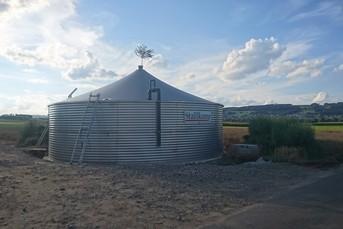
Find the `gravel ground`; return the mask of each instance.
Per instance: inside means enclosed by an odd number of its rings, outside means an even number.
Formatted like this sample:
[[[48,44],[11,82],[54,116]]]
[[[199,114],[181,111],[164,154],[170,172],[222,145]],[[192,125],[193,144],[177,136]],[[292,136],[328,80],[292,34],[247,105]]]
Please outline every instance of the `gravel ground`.
[[[213,163],[178,165],[116,165],[109,167],[95,166],[91,165],[85,166],[71,165],[59,162],[51,162],[33,157],[22,150],[8,145],[0,145],[0,228],[176,228],[189,228],[200,227],[208,223],[215,222],[224,217],[292,189],[313,181],[321,177],[329,175],[333,169],[321,170],[279,163],[247,164],[228,166],[220,166]]]

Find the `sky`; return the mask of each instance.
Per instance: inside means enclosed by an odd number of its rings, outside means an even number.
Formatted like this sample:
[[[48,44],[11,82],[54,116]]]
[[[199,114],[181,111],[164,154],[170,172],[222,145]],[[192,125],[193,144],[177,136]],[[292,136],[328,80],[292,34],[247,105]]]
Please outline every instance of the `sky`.
[[[154,50],[154,56],[144,62],[144,69],[161,80],[175,87],[211,101],[221,103],[224,107],[272,104],[302,104],[343,102],[343,0],[297,0],[267,1],[239,0],[109,0],[105,1],[81,0],[0,0],[0,114],[47,114],[49,104],[65,100],[74,87],[78,89],[73,96],[82,94],[116,81],[135,71],[141,60],[133,52],[137,45],[143,44]]]

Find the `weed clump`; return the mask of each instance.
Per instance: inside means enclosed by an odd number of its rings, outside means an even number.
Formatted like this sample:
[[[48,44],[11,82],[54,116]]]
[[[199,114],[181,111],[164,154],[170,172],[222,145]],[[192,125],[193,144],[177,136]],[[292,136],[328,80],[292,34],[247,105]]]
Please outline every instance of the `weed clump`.
[[[29,121],[22,129],[20,138],[17,144],[18,146],[23,147],[28,146],[32,146],[36,144],[45,127],[44,125],[45,124],[40,121],[32,120],[34,121]],[[46,145],[46,142],[43,142],[43,144],[45,143]]]
[[[262,154],[275,161],[290,162],[298,162],[301,160],[314,160],[322,158],[320,147],[315,138],[315,133],[309,124],[301,122],[299,120],[288,118],[273,119],[264,117],[260,117],[251,121],[249,127],[249,142],[255,144],[259,145]]]

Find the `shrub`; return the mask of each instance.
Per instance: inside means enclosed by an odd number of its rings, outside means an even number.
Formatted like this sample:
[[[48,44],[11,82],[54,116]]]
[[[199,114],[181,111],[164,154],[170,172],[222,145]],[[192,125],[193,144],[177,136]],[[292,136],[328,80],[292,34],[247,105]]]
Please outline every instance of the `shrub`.
[[[271,119],[263,117],[258,118],[250,121],[249,128],[248,127],[249,135],[249,142],[255,144],[259,145],[260,148],[262,153],[267,154],[272,151],[272,128],[273,124]]]
[[[35,120],[33,121],[29,121],[24,127],[21,132],[21,136],[19,140],[17,145],[22,147],[25,146],[31,146],[36,144],[45,127],[43,123]]]
[[[283,147],[276,148],[274,153],[271,160],[279,162],[296,163],[299,162],[300,159],[304,159],[306,156],[303,148],[290,147],[282,146]]]
[[[250,142],[259,146],[263,155],[272,156],[284,161],[287,156],[289,161],[291,157],[295,157],[294,160],[301,158],[310,158],[318,152],[318,146],[315,139],[314,131],[310,125],[301,122],[295,119],[286,118],[274,119],[260,117],[251,121],[249,127]]]
[[[326,157],[337,161],[338,162],[342,163],[343,161],[343,143],[342,141],[328,140],[317,140],[320,147],[320,151],[315,155],[314,156],[318,157],[322,157],[324,153]]]

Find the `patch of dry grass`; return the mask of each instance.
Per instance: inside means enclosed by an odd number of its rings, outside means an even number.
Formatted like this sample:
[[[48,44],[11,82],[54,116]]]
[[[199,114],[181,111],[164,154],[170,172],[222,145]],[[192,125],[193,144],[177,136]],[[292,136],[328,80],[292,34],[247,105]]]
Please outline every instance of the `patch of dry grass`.
[[[316,139],[319,140],[330,140],[334,141],[343,142],[343,131],[316,131],[315,134]]]
[[[288,147],[285,146],[277,148],[276,147],[275,151],[273,155],[273,159],[276,161],[281,162],[296,163],[303,159],[305,157],[306,153],[303,149],[295,147]]]
[[[244,136],[249,134],[248,129],[249,128],[241,127],[227,127],[223,128],[223,136],[224,140],[227,139],[238,139],[239,142],[234,142],[237,143],[242,143],[244,138]],[[318,140],[328,140],[340,142],[343,142],[343,131],[316,131],[315,134],[315,138]]]
[[[316,131],[316,138],[320,144],[323,150],[327,155],[328,158],[331,158],[339,162],[343,162],[343,131]]]
[[[0,144],[2,144],[15,145],[18,141],[20,137],[21,131],[21,129],[17,128],[0,128]]]
[[[234,144],[239,144],[243,143],[245,134],[246,135],[248,135],[248,128],[246,127],[227,127],[223,128],[223,135],[224,143],[227,144],[229,143]]]

